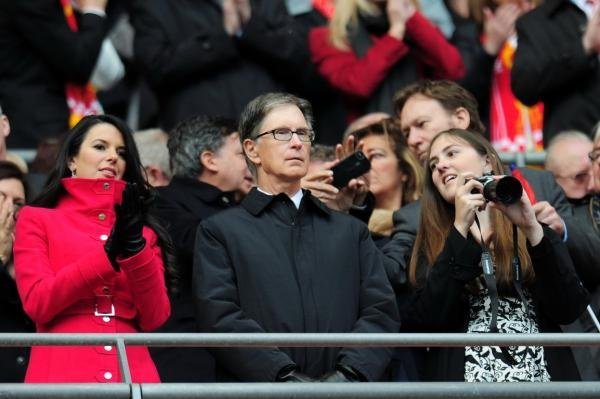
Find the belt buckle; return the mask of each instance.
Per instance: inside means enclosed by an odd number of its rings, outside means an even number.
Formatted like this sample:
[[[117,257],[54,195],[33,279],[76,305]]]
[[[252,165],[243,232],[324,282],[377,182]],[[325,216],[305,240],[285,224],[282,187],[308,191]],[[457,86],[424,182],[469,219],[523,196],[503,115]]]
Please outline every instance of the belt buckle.
[[[94,316],[102,317],[105,316],[115,316],[115,311],[114,304],[111,304],[111,309],[109,313],[103,313],[99,312],[98,308],[98,304],[95,304],[95,307]]]

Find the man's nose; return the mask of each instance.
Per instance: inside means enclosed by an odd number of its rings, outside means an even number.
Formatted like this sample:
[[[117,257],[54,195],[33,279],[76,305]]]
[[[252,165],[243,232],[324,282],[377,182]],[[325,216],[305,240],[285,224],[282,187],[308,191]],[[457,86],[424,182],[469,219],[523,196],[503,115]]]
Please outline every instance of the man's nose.
[[[290,146],[295,147],[302,147],[303,143],[300,139],[297,133],[293,133],[289,143],[290,143]]]

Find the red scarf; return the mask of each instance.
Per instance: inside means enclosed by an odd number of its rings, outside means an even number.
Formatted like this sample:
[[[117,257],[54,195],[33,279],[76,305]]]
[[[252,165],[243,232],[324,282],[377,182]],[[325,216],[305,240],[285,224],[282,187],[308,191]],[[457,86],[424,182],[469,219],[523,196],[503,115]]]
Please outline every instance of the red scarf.
[[[492,80],[490,119],[491,142],[498,151],[508,152],[543,151],[542,131],[543,125],[543,104],[539,103],[530,107],[524,105],[512,94],[510,76],[516,48],[516,41],[509,39],[504,45],[495,61]]]
[[[102,114],[103,110],[96,96],[96,91],[92,84],[89,82],[83,86],[71,83],[66,83],[66,98],[70,114],[69,119],[69,127],[72,127],[80,121],[86,115]],[[78,26],[70,0],[60,0],[67,24],[73,32],[78,32]]]

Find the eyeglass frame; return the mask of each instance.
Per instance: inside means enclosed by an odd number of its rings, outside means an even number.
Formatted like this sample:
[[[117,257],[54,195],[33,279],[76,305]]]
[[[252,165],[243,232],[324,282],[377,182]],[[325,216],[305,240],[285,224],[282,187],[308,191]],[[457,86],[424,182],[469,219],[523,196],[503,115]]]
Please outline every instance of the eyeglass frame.
[[[255,140],[265,135],[272,134],[273,138],[278,141],[287,142],[291,141],[294,134],[296,134],[301,142],[306,143],[312,143],[316,137],[315,133],[312,129],[308,128],[299,128],[294,130],[287,128],[281,127],[277,128],[258,134],[252,139]],[[286,140],[278,139],[275,135],[278,130],[284,130],[290,132],[290,137]],[[300,130],[305,130],[309,132],[307,137],[310,139],[308,141],[302,140],[301,136],[297,132]]]
[[[596,162],[599,158],[600,160],[600,147],[596,148],[595,148],[590,152],[588,154],[588,158],[591,160],[589,161]]]

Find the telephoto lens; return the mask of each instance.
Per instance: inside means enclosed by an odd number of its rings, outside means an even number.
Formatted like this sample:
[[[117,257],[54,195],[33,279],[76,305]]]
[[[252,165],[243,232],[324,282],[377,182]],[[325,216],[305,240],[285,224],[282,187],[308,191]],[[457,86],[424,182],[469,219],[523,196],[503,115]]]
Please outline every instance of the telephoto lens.
[[[515,203],[521,198],[523,191],[520,181],[514,177],[510,176],[505,176],[497,180],[490,176],[484,176],[475,179],[483,184],[483,194],[485,199],[489,201],[502,203],[508,205]]]

